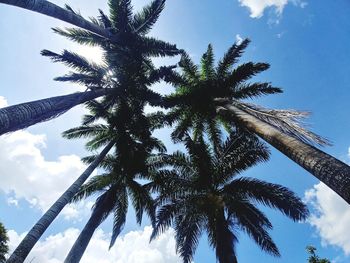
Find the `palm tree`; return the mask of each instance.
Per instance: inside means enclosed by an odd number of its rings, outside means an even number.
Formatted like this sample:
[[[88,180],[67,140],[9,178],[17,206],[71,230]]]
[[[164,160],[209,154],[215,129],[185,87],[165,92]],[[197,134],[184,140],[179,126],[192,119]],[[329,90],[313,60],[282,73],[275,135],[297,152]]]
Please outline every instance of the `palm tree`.
[[[7,231],[2,223],[0,221],[0,263],[4,263],[6,260],[5,256],[8,252],[8,247],[7,243],[9,240],[7,233]]]
[[[238,240],[237,231],[242,230],[248,234],[260,247],[264,251],[274,256],[280,256],[279,250],[267,231],[273,226],[266,216],[255,205],[260,204],[279,210],[288,217],[295,221],[304,220],[308,214],[307,208],[294,193],[282,186],[251,178],[237,177],[243,172],[257,163],[268,159],[268,149],[254,136],[233,131],[228,139],[215,147],[210,148],[200,136],[195,142],[186,134],[184,140],[188,154],[178,152],[162,157],[153,172],[154,181],[147,186],[152,189],[160,192],[157,202],[159,206],[156,224],[151,237],[153,239],[172,225],[175,230],[176,249],[186,263],[191,262],[202,233],[206,232],[211,246],[215,249],[218,262],[223,263],[232,263],[237,262],[235,246]],[[169,166],[173,168],[169,170]]]
[[[106,90],[94,89],[89,91],[20,104],[0,109],[0,135],[28,127],[37,123],[49,120],[56,117],[77,105],[107,94],[112,105],[116,96],[125,96],[125,94],[136,95],[143,91],[142,96],[152,104],[160,104],[161,98],[146,88],[145,85],[151,85],[159,80],[160,76],[154,73],[160,73],[164,74],[164,70],[156,70],[151,61],[151,57],[158,56],[174,56],[183,52],[177,49],[175,45],[147,36],[152,27],[157,20],[164,7],[165,0],[154,0],[139,12],[133,15],[130,0],[109,0],[110,16],[105,15],[101,10],[98,18],[91,18],[91,23],[108,31],[111,37],[107,39],[86,29],[70,28],[63,30],[56,28],[55,32],[81,44],[99,46],[104,50],[105,64],[100,68],[108,70],[97,72],[106,74],[102,78],[110,81]],[[67,75],[56,79],[60,81],[71,81],[85,84],[92,78],[102,77],[84,66],[95,65],[68,51],[64,51],[61,55],[45,50],[41,54],[51,57],[55,61],[64,62],[80,72]],[[46,3],[42,6],[51,9],[49,2],[36,0],[35,3]],[[15,4],[19,1],[5,1],[9,4]],[[69,12],[75,14],[71,8],[67,6]],[[138,87],[133,93],[131,86]],[[124,87],[129,87],[127,93]],[[29,1],[23,1],[23,5]]]
[[[20,1],[12,0],[0,0],[0,3],[15,6],[46,15],[66,22],[85,29],[90,31],[93,33],[106,38],[110,38],[111,36],[108,30],[102,28],[95,24],[84,19],[80,14],[73,11],[67,4],[64,9],[48,1],[44,0],[24,0]]]
[[[138,112],[138,109],[124,100],[120,100],[112,111],[107,111],[103,117],[107,124],[95,123],[98,119],[96,116],[102,116],[98,111],[105,111],[104,104],[96,102],[91,102],[89,107],[93,114],[84,116],[82,126],[68,130],[63,135],[70,139],[83,137],[92,138],[86,145],[91,150],[99,147],[101,143],[108,141],[114,141],[116,146],[114,155],[107,156],[99,165],[107,171],[104,174],[96,176],[83,186],[73,199],[74,202],[98,193],[100,194],[95,203],[91,217],[76,241],[64,262],[79,262],[95,230],[107,217],[110,213],[114,213],[114,223],[111,247],[122,229],[125,222],[128,205],[128,196],[130,196],[134,207],[136,211],[137,222],[140,223],[144,209],[154,222],[154,208],[151,196],[140,184],[137,180],[147,173],[148,168],[146,164],[146,159],[151,155],[153,150],[164,152],[166,147],[158,140],[150,135],[152,131],[159,126],[158,120],[161,115],[157,113],[146,116]],[[92,156],[83,159],[89,163],[95,160],[96,156]]]
[[[29,126],[52,119],[64,113],[75,106],[98,97],[108,94],[112,90],[108,89],[94,90],[84,92],[80,92],[68,95],[53,97],[45,99],[24,103],[6,107],[0,109],[0,135],[29,127]]]
[[[109,142],[101,152],[87,168],[75,181],[55,202],[43,215],[26,235],[24,239],[20,243],[9,258],[7,262],[10,263],[16,263],[23,262],[30,252],[36,243],[40,238],[45,231],[62,210],[70,201],[73,197],[78,191],[81,186],[87,179],[103,159],[112,147],[113,147],[114,143],[113,141]]]
[[[311,246],[307,246],[306,249],[309,255],[308,262],[309,263],[331,263],[330,260],[329,260],[325,258],[321,259],[318,255],[317,256],[315,252],[317,249],[315,247]]]
[[[176,92],[167,99],[165,105],[169,107],[175,105],[168,115],[169,124],[177,123],[172,134],[174,140],[181,139],[188,129],[192,129],[196,137],[206,131],[212,142],[219,141],[221,124],[229,131],[234,127],[238,126],[259,136],[316,177],[340,195],[346,202],[350,203],[350,167],[344,163],[318,149],[312,145],[313,143],[321,145],[329,144],[328,141],[302,127],[301,121],[308,113],[289,110],[269,110],[256,105],[244,102],[242,100],[264,95],[283,92],[278,88],[274,87],[269,83],[248,83],[247,81],[257,74],[269,68],[269,64],[248,62],[233,68],[249,43],[247,39],[241,43],[232,45],[225,55],[219,62],[217,67],[214,66],[214,55],[211,45],[203,56],[200,67],[194,64],[188,55],[184,54],[179,64],[183,74],[175,72],[166,77],[176,86]]]

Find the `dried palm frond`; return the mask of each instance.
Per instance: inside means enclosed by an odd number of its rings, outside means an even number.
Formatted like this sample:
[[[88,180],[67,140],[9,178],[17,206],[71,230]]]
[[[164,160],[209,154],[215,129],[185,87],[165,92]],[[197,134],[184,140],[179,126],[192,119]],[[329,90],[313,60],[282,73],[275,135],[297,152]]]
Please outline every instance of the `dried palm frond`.
[[[290,136],[309,144],[316,144],[322,146],[327,145],[331,145],[331,142],[327,139],[320,136],[305,128],[306,124],[304,120],[310,115],[310,112],[304,111],[288,110],[284,110],[268,109],[254,104],[241,102],[233,99],[233,105],[245,112],[252,115],[257,118],[271,125],[280,131]]]

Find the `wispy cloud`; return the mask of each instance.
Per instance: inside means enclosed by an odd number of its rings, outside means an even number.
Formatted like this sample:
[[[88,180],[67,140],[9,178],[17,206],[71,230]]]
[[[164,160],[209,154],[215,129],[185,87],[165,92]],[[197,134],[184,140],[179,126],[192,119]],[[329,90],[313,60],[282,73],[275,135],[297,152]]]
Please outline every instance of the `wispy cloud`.
[[[288,3],[291,3],[302,8],[306,7],[307,3],[301,0],[238,0],[241,5],[248,8],[250,12],[250,17],[255,18],[259,18],[263,16],[264,12],[267,8],[272,8],[274,9],[277,16],[281,16],[285,7]]]

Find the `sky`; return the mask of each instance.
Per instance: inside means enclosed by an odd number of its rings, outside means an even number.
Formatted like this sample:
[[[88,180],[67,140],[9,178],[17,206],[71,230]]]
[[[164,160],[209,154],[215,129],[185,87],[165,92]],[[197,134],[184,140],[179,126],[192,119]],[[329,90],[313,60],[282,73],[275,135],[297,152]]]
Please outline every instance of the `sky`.
[[[176,44],[187,51],[195,61],[199,61],[208,44],[212,43],[218,60],[234,42],[249,37],[252,41],[241,61],[269,62],[272,67],[254,80],[271,82],[284,90],[283,94],[264,97],[253,102],[265,107],[306,110],[313,113],[307,121],[312,130],[332,141],[334,146],[322,149],[345,162],[350,163],[349,108],[350,88],[350,59],[350,22],[348,18],[350,3],[346,0],[331,1],[289,0],[168,0],[165,9],[151,34],[159,38]],[[79,125],[83,109],[78,106],[57,119],[34,126],[28,129],[0,137],[0,219],[9,231],[11,250],[15,247],[30,228],[59,195],[64,191],[85,168],[79,158],[87,155],[83,140],[67,141],[60,136],[64,130]],[[240,263],[261,262],[281,262],[285,263],[306,262],[307,256],[305,249],[307,245],[315,246],[319,255],[338,263],[350,262],[350,209],[348,205],[324,185],[279,152],[271,148],[271,160],[248,171],[245,175],[284,185],[291,189],[306,202],[312,213],[307,222],[295,223],[275,211],[268,209],[264,210],[274,225],[271,235],[280,249],[281,258],[275,258],[262,252],[244,233],[240,233],[236,251]],[[0,5],[0,107],[81,90],[79,86],[54,82],[53,78],[66,73],[68,69],[61,65],[52,63],[39,53],[43,49],[59,52],[65,49],[73,50],[98,62],[100,51],[75,45],[52,32],[51,28],[68,26],[63,22],[14,7]],[[138,227],[130,209],[124,231],[112,249],[108,253],[108,245],[111,229],[111,221],[107,220],[96,232],[81,262],[86,263],[92,262],[145,263],[181,262],[175,251],[174,231],[170,229],[152,244],[148,242],[151,229],[147,220]],[[89,217],[92,199],[68,206],[51,226],[29,256],[26,262],[61,262]],[[81,11],[84,16],[96,16],[98,8],[107,10],[106,0],[75,1],[52,0],[59,5],[66,3]],[[194,259],[196,263],[215,262],[215,255],[203,235]],[[167,129],[156,134],[167,143],[169,150],[173,150]],[[176,63],[176,59],[157,59],[157,65]],[[172,90],[169,86],[162,84],[155,87],[166,94]],[[133,0],[136,11],[149,0]]]

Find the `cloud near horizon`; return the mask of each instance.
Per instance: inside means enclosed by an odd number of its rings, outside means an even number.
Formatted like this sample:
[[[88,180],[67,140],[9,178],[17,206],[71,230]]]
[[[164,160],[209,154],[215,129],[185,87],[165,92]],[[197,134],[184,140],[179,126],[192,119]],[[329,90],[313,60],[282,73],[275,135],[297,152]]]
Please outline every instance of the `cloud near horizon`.
[[[323,245],[333,245],[342,249],[345,255],[350,256],[350,237],[349,233],[350,225],[350,209],[349,205],[326,185],[320,182],[321,183],[315,185],[312,189],[306,190],[304,200],[313,207],[313,211],[308,221],[311,225],[315,227],[318,234],[321,238]]]
[[[135,231],[131,231],[120,237],[116,241],[115,245],[108,251],[110,238],[110,234],[106,233],[100,229],[97,230],[91,240],[87,249],[82,258],[81,263],[161,263],[182,263],[181,259],[175,252],[174,230],[170,229],[149,244],[149,240],[152,230],[152,226],[146,226],[143,230]],[[25,263],[33,262],[62,263],[79,234],[79,230],[74,228],[69,228],[63,232],[47,237],[44,241],[39,241],[32,251],[29,255]],[[8,231],[10,242],[10,251],[13,251],[25,234],[19,234],[13,230]]]

